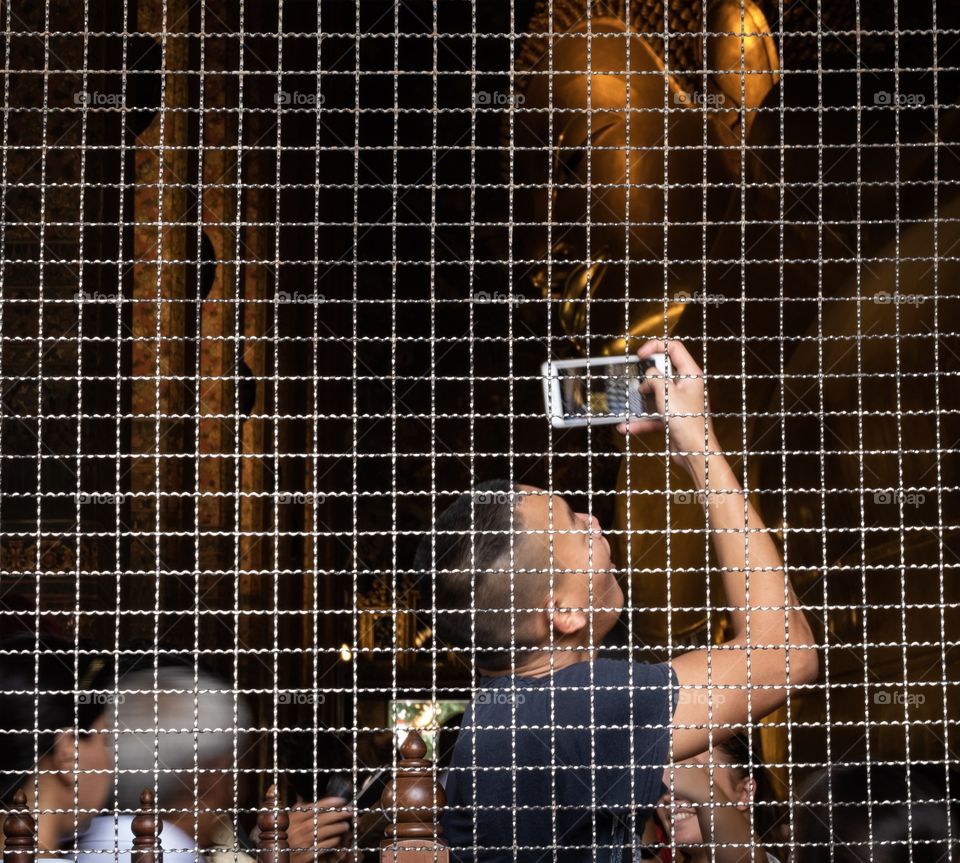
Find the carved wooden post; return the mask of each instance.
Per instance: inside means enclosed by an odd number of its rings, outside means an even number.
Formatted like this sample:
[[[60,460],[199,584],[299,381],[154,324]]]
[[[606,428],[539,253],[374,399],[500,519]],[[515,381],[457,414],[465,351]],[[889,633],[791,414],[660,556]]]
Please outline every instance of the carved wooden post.
[[[160,845],[159,835],[162,830],[162,820],[156,811],[154,794],[151,789],[145,787],[140,797],[140,810],[133,820],[131,826],[134,837],[131,853],[131,863],[162,863],[162,849]]]
[[[440,836],[442,829],[438,823],[439,814],[446,802],[444,789],[434,778],[431,761],[425,758],[426,747],[418,732],[410,731],[401,746],[400,753],[403,757],[399,762],[396,777],[385,787],[381,800],[382,809],[395,821],[386,827],[385,838],[381,844],[381,863],[449,863],[449,849]]]
[[[18,789],[15,793],[13,799],[13,807],[6,816],[3,825],[4,839],[3,863],[34,863],[35,857],[35,822],[26,804],[26,798],[22,789]]]
[[[289,814],[280,807],[279,797],[276,786],[271,786],[267,793],[262,809],[258,817],[259,836],[258,840],[257,863],[290,863],[290,853],[287,838],[287,829],[289,825]]]

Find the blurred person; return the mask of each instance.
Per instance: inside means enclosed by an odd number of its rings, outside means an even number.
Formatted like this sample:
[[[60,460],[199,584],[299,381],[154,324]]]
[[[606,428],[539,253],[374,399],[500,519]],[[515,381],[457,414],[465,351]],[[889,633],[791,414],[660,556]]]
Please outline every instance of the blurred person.
[[[595,516],[574,511],[560,495],[504,480],[476,485],[441,514],[418,549],[414,568],[435,580],[438,637],[455,648],[470,652],[485,680],[466,712],[446,784],[447,804],[440,821],[454,861],[537,863],[560,844],[554,860],[581,861],[589,847],[596,860],[616,861],[641,837],[645,821],[660,797],[663,771],[670,755],[679,760],[692,757],[785,702],[791,691],[818,678],[817,645],[772,536],[739,482],[715,434],[702,371],[681,342],[653,340],[638,350],[641,360],[666,350],[670,357],[669,406],[666,401],[667,377],[649,367],[641,392],[655,400],[658,414],[619,427],[622,433],[664,432],[664,453],[685,470],[711,514],[711,542],[722,572],[726,606],[731,607],[732,635],[724,644],[694,649],[657,664],[599,658],[596,652],[623,612],[624,599],[610,547]],[[600,731],[577,725],[542,734],[559,717],[589,717]],[[682,689],[723,687],[723,700],[680,698]],[[747,627],[746,572],[749,576],[749,631]]]
[[[122,679],[116,708],[117,746],[116,815],[95,818],[81,838],[80,848],[93,855],[92,863],[103,853],[112,856],[132,848],[132,822],[143,787],[155,787],[158,811],[163,819],[161,839],[164,863],[193,863],[198,857],[206,863],[255,863],[252,849],[248,854],[239,839],[230,813],[240,808],[238,765],[252,745],[248,730],[253,719],[248,705],[229,683],[209,671],[179,665],[136,669]],[[288,839],[292,863],[339,859],[338,847],[349,834],[351,817],[344,798],[334,797],[310,803],[295,795],[289,814]]]
[[[304,849],[291,853],[291,863],[304,863],[315,858],[333,862],[343,856],[342,849],[349,844],[353,813],[349,803],[354,794],[352,779],[353,753],[338,733],[327,730],[300,732],[282,732],[279,737],[277,751],[278,769],[282,772],[286,798],[290,806],[288,836],[290,849]]]
[[[342,801],[353,794],[352,782],[353,756],[350,746],[338,733],[324,728],[316,731],[282,731],[278,734],[277,747],[277,766],[280,773],[284,799],[306,801],[332,796]]]
[[[364,730],[357,734],[357,759],[358,763],[372,770],[392,765],[394,756],[395,742],[393,731],[380,729],[382,730]]]
[[[231,825],[224,829],[229,812],[237,806],[234,790],[237,774],[234,766],[246,750],[245,730],[250,725],[250,711],[243,700],[227,683],[209,672],[181,666],[134,670],[121,679],[115,710],[117,735],[116,758],[115,814],[94,818],[78,844],[91,863],[104,863],[132,847],[132,821],[144,788],[154,789],[157,809],[163,820],[161,839],[164,863],[194,863],[195,859],[207,860],[223,847],[235,863],[253,863],[239,846]]]
[[[113,753],[110,734],[113,667],[110,655],[96,653],[60,637],[19,634],[0,643],[0,810],[12,809],[14,794],[21,789],[36,821],[36,860],[55,857],[64,860],[63,851],[75,848],[75,836],[107,801],[112,787]],[[2,825],[4,817],[0,812],[0,846],[3,840]]]

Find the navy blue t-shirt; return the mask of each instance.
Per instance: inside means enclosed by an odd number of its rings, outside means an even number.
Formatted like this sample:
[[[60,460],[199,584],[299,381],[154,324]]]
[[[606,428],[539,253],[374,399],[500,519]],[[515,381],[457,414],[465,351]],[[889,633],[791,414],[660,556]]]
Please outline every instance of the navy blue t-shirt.
[[[662,792],[662,778],[669,752],[670,725],[679,690],[676,675],[668,665],[614,660],[575,663],[544,677],[500,676],[478,691],[464,716],[446,782],[447,803],[440,824],[454,860],[466,863],[578,861],[630,861],[632,833],[641,834],[644,820]]]

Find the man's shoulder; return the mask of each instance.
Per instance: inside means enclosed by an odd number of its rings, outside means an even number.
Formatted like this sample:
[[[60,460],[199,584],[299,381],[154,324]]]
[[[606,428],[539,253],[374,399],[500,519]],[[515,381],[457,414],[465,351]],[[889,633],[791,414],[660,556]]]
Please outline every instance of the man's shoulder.
[[[662,686],[670,682],[670,666],[664,663],[639,662],[625,659],[600,659],[593,661],[596,668],[596,673],[614,679],[622,679],[626,685],[641,686],[649,685],[656,686]]]
[[[514,691],[528,693],[539,690],[566,689],[581,687],[621,687],[625,689],[663,688],[669,686],[673,680],[671,667],[665,663],[638,662],[625,659],[601,658],[570,663],[546,675],[532,676],[520,674],[512,675],[506,674],[486,680],[477,691],[478,695],[486,691]]]
[[[559,681],[567,679],[594,679],[598,677],[621,678],[627,682],[634,680],[666,683],[670,678],[670,666],[665,663],[654,663],[612,658],[599,658],[580,661],[565,665],[548,674],[536,676],[518,674],[514,676],[506,674],[491,678],[482,685],[487,688],[495,687],[502,688],[537,684],[548,685],[551,680]]]
[[[654,695],[665,692],[675,681],[671,667],[664,663],[637,662],[624,659],[598,659],[591,662],[578,663],[575,671],[577,678],[592,689],[608,692],[621,692],[628,696],[641,697],[645,692]]]
[[[672,667],[663,663],[636,662],[631,660],[601,658],[573,663],[544,676],[505,675],[494,679],[476,692],[471,707],[483,716],[524,714],[546,701],[577,702],[587,697],[603,713],[620,714],[639,705],[649,706],[651,713],[660,714],[659,706],[671,700],[671,688],[678,686]]]
[[[597,694],[596,703],[601,715],[611,722],[627,721],[631,724],[657,722],[665,714],[669,715],[669,703],[672,699],[671,685],[675,683],[670,666],[660,663],[633,662],[629,660],[602,659],[595,661],[591,686]]]

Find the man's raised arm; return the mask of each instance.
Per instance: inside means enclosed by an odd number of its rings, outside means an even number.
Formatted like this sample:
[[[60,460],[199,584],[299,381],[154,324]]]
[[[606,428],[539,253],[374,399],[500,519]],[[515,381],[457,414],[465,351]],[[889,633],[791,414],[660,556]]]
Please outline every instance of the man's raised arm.
[[[702,371],[680,342],[649,342],[639,351],[640,358],[667,349],[675,379],[667,382],[652,368],[644,389],[655,397],[662,416],[667,406],[672,458],[685,467],[708,510],[708,523],[722,574],[727,603],[731,610],[734,636],[722,645],[694,650],[675,658],[672,663],[681,686],[681,697],[673,719],[673,758],[679,760],[705,751],[710,734],[716,742],[730,736],[733,726],[756,720],[780,706],[793,686],[814,681],[819,670],[814,637],[785,571],[782,558],[756,510],[750,502],[722,452],[709,416]],[[639,432],[664,428],[661,420],[641,420],[630,425],[630,431]]]

